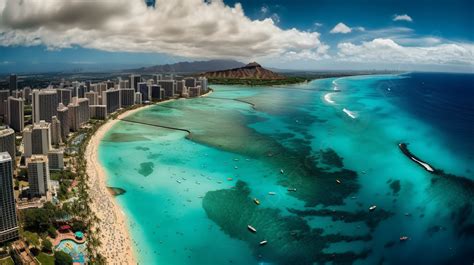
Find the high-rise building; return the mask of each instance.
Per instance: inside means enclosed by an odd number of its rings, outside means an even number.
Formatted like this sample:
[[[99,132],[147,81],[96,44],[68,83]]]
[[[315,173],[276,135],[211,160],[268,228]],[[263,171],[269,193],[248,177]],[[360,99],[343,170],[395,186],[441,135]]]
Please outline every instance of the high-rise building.
[[[200,87],[188,87],[188,91],[189,97],[196,97],[200,96]]]
[[[21,132],[23,130],[24,126],[24,99],[20,98],[9,97],[7,103],[8,108],[7,115],[7,122],[9,126],[17,132]]]
[[[15,91],[11,91],[11,96],[15,98],[22,98],[23,96],[23,94],[21,90],[13,90]]]
[[[182,81],[176,81],[176,94],[181,95],[186,92],[185,80],[180,80]]]
[[[149,86],[148,87],[147,83],[141,82],[142,83],[138,83],[138,87],[137,92],[140,92],[142,95],[142,102],[151,100],[150,99]]]
[[[71,88],[64,88],[60,89],[57,89],[58,99],[58,103],[61,103],[67,106],[71,101],[73,93],[73,89]]]
[[[13,161],[15,161],[16,155],[15,133],[14,129],[3,127],[1,128],[0,129],[0,152],[8,152]]]
[[[151,86],[151,100],[154,101],[162,100],[161,95],[161,86],[155,84]]]
[[[49,169],[52,170],[63,170],[64,168],[64,150],[62,149],[51,149],[48,153],[48,157]]]
[[[25,101],[26,104],[30,104],[32,101],[31,95],[32,91],[30,87],[24,87],[23,90],[23,97]]]
[[[122,88],[120,89],[121,107],[126,107],[134,105],[134,96],[135,92],[134,89],[130,88]]]
[[[33,101],[32,105],[33,115],[33,123],[37,123],[42,120],[47,122],[51,122],[52,117],[57,115],[58,99],[58,95],[55,89],[47,89],[39,90],[35,89],[32,93],[33,93]]]
[[[55,146],[57,146],[61,144],[62,143],[61,130],[61,125],[60,120],[56,117],[58,116],[53,116],[51,124],[51,144]]]
[[[200,77],[199,80],[201,83],[201,90],[203,91],[203,95],[205,93],[207,93],[208,89],[208,79],[205,77]]]
[[[51,124],[44,121],[39,121],[41,122],[25,127],[23,132],[24,148],[24,156],[29,157],[33,155],[46,155],[51,148]]]
[[[158,86],[159,85],[164,89],[165,97],[166,98],[170,98],[174,97],[175,91],[175,81],[173,80],[162,80],[158,82]]]
[[[48,157],[44,155],[34,155],[26,159],[26,162],[28,170],[29,196],[34,197],[38,197],[45,196],[49,188],[50,183],[49,166]]]
[[[107,107],[107,113],[110,114],[116,111],[121,107],[120,90],[113,89],[102,92],[102,104],[100,105],[106,105]]]
[[[61,125],[61,139],[64,144],[67,140],[67,137],[70,131],[70,123],[69,110],[67,107],[60,103],[57,109],[57,113],[58,115],[57,117]]]
[[[17,75],[15,74],[11,74],[9,78],[9,89],[10,91],[17,90],[18,88]]]
[[[89,101],[87,98],[79,98],[75,97],[71,100],[73,101],[68,106],[68,110],[70,119],[70,123],[69,123],[71,131],[77,131],[84,124],[88,122],[90,118]]]
[[[157,82],[163,79],[163,78],[162,74],[155,74],[154,76],[153,74],[153,79],[155,84],[157,84]]]
[[[91,105],[89,106],[90,110],[90,118],[94,119],[105,120],[107,117],[107,106],[105,105]]]
[[[10,96],[10,90],[0,90],[0,115],[5,116],[6,116],[8,111],[7,104],[8,97]]]
[[[0,224],[0,243],[2,243],[16,239],[19,235],[18,218],[17,218],[15,202],[14,196],[13,177],[13,160],[8,152],[1,152],[0,155]]]
[[[94,91],[89,91],[91,92],[86,92],[85,94],[85,98],[89,99],[89,105],[97,105],[98,103],[98,93]]]
[[[138,83],[141,82],[141,76],[139,75],[131,75],[130,78],[129,83],[132,89],[133,88],[136,92],[138,88]]]
[[[188,78],[184,78],[185,86],[188,87],[196,87],[196,79],[193,77],[186,77]]]
[[[120,80],[119,83],[119,89],[123,89],[130,88],[130,84],[128,80]]]
[[[136,92],[135,95],[135,104],[142,104],[142,94],[140,92]]]

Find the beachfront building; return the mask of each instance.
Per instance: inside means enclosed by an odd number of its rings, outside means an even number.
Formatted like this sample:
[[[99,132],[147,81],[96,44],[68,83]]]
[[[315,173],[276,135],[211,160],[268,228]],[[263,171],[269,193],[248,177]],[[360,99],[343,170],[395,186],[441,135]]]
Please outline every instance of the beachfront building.
[[[34,89],[32,93],[33,93],[32,111],[33,117],[33,123],[37,123],[42,120],[50,123],[53,116],[57,116],[58,96],[56,90],[52,89],[46,89],[40,90]]]
[[[61,144],[62,143],[61,130],[61,124],[59,119],[55,116],[53,116],[51,124],[51,144],[55,146],[57,146]]]
[[[208,79],[205,77],[201,77],[199,78],[201,89],[201,94],[207,93],[208,91]]]
[[[150,99],[149,87],[147,83],[141,82],[142,83],[138,83],[137,93],[138,92],[140,92],[142,96],[142,102],[149,101]]]
[[[107,117],[107,106],[105,105],[91,105],[90,107],[89,105],[90,111],[90,118],[93,119],[105,120]]]
[[[15,135],[15,131],[13,129],[5,127],[0,127],[0,152],[8,152],[11,158],[15,161],[16,155]]]
[[[200,89],[201,91],[200,87],[189,87],[188,90],[189,97],[196,97],[200,96]]]
[[[121,107],[126,107],[134,105],[134,102],[135,90],[131,88],[120,88],[120,89]]]
[[[32,197],[38,197],[45,196],[49,188],[50,179],[49,170],[48,157],[44,155],[34,155],[26,159],[28,175],[29,191],[29,195]]]
[[[98,93],[94,91],[90,91],[85,93],[85,98],[89,99],[89,105],[98,105]]]
[[[48,160],[49,170],[63,170],[64,168],[64,150],[62,149],[51,149],[48,153]]]
[[[157,101],[162,100],[162,95],[161,90],[162,92],[161,86],[155,84],[151,86],[151,100],[153,101]]]
[[[1,152],[0,155],[0,224],[0,243],[2,243],[16,239],[19,235],[19,230],[18,221],[14,196],[13,177],[13,160],[8,152]]]
[[[72,100],[73,92],[73,88],[63,88],[59,89],[56,89],[58,96],[58,103],[61,103],[67,106],[71,101]]]
[[[81,126],[89,121],[90,118],[89,101],[87,98],[79,98],[75,97],[72,99],[72,103],[68,104],[69,120],[70,130],[74,131],[78,131]]]
[[[162,80],[158,82],[158,86],[159,84],[164,90],[164,94],[165,98],[170,98],[174,97],[175,93],[175,89],[176,85],[174,80]]]
[[[186,92],[186,80],[182,80],[180,81],[176,81],[176,93],[179,95],[181,95]]]
[[[108,114],[112,113],[116,111],[121,107],[120,90],[116,89],[112,89],[102,92],[102,104],[100,105],[106,105],[107,111]]]
[[[20,98],[9,97],[7,101],[7,123],[11,128],[17,132],[21,132],[23,130],[24,126],[24,99]]]
[[[70,123],[69,110],[67,107],[60,103],[57,109],[57,117],[61,125],[61,139],[64,144],[67,140],[67,137],[70,131]]]
[[[51,148],[51,124],[44,121],[39,121],[41,122],[25,127],[23,132],[24,150],[24,156],[29,157],[33,155],[46,155]]]
[[[142,96],[140,92],[136,92],[135,95],[135,104],[142,104]]]

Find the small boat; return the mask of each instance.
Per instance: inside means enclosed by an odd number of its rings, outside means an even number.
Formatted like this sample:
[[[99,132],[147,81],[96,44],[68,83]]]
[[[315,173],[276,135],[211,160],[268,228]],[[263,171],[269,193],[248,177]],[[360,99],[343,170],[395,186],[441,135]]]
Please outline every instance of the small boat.
[[[287,190],[291,192],[296,192],[296,188],[288,188]]]
[[[267,244],[268,243],[267,240],[264,240],[259,243],[261,246],[262,246]]]
[[[369,211],[374,211],[375,210],[377,206],[375,205],[369,207]]]
[[[232,181],[233,179],[234,178],[230,177],[226,179],[229,181]]]
[[[181,181],[180,180],[176,180],[177,183],[181,183]]]
[[[260,201],[256,198],[253,199],[253,200],[256,205],[260,205]]]
[[[284,170],[282,169],[280,169],[280,173],[283,174],[284,174]]]
[[[336,179],[336,182],[339,184],[343,183],[338,179]]]
[[[400,241],[405,241],[409,239],[407,236],[402,236],[401,238],[400,236]]]
[[[247,227],[249,231],[253,232],[254,233],[258,232],[257,231],[253,226],[249,225]]]
[[[274,192],[268,192],[269,195],[276,195],[276,193]]]

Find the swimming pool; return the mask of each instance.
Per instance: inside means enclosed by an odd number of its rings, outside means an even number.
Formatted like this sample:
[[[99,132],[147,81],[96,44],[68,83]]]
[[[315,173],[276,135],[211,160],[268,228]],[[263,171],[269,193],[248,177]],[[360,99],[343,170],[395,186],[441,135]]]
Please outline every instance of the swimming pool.
[[[86,258],[86,247],[85,243],[81,244],[79,244],[74,241],[69,239],[64,239],[66,240],[63,240],[57,245],[55,249],[59,251],[63,251],[68,254],[72,257],[74,263],[86,264],[85,256]]]

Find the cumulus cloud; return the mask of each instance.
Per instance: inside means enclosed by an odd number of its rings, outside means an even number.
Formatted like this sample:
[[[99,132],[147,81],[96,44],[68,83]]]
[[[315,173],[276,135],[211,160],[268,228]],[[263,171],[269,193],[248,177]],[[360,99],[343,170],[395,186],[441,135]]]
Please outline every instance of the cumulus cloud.
[[[346,34],[351,32],[353,30],[345,24],[341,22],[339,23],[329,32],[334,34],[337,33]]]
[[[77,46],[108,51],[147,52],[157,52],[193,58],[254,58],[287,54],[291,52],[311,52],[318,55],[327,50],[325,45],[320,42],[320,33],[301,31],[294,29],[284,30],[275,25],[276,17],[259,20],[251,20],[245,15],[241,5],[228,6],[221,0],[208,1],[200,0],[156,0],[156,8],[147,7],[143,0],[90,1],[84,0],[39,1],[35,0],[0,0],[0,46],[21,46],[44,45],[50,49],[59,49]]]
[[[358,45],[348,42],[338,44],[338,54],[339,60],[355,62],[388,63],[424,64],[439,65],[448,65],[452,64],[459,65],[472,65],[474,56],[474,45],[463,43],[450,43],[440,44],[428,47],[412,46],[403,46],[390,39],[379,38],[367,42],[363,42]]]
[[[393,17],[393,21],[404,21],[411,22],[413,21],[411,17],[410,16],[406,14],[400,15],[395,14]]]
[[[352,28],[341,22],[340,22],[329,32],[333,34],[338,33],[345,34],[349,33],[353,31],[361,31],[361,32],[365,31],[365,28],[363,27],[354,27]]]

